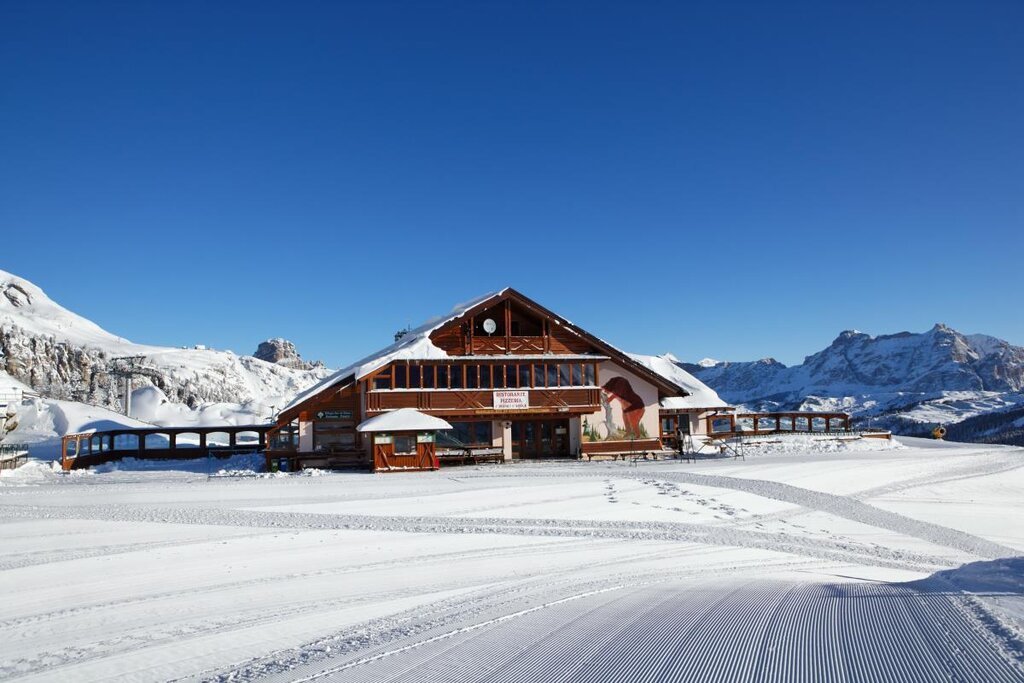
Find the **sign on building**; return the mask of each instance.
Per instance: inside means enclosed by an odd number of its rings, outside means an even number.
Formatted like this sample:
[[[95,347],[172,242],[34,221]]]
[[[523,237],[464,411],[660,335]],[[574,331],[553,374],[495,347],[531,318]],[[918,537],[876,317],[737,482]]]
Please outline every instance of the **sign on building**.
[[[493,407],[497,410],[519,410],[529,408],[529,390],[497,390],[493,392]]]

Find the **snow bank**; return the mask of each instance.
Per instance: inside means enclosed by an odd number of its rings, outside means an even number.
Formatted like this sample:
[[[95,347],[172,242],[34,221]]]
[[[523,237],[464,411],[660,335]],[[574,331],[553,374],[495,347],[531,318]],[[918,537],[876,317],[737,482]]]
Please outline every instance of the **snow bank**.
[[[969,563],[955,569],[937,572],[930,577],[915,584],[923,584],[936,580],[948,583],[963,591],[975,593],[1003,593],[1020,595],[1024,593],[1024,557],[1008,557],[994,560]]]
[[[214,426],[259,424],[270,421],[273,406],[267,405],[262,401],[251,401],[244,403],[215,403],[205,404],[193,409],[182,404],[171,402],[160,389],[154,386],[146,386],[132,391],[132,399],[131,414],[133,418],[161,426],[199,427]]]
[[[10,443],[23,443],[28,445],[30,456],[37,459],[54,460],[60,458],[60,439],[64,434],[100,431],[112,429],[150,427],[151,425],[101,407],[69,401],[36,398],[24,400],[17,408],[18,427],[4,440]]]
[[[171,460],[146,460],[129,458],[92,467],[92,471],[101,474],[115,472],[175,471],[226,476],[253,475],[265,469],[264,455],[254,454],[232,456],[224,459],[212,458],[202,458]]]

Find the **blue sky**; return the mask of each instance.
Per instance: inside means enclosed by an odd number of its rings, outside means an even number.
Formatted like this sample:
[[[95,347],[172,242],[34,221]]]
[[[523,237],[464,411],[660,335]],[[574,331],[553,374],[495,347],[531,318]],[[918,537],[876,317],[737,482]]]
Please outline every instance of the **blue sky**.
[[[387,343],[392,333],[483,292],[511,285],[617,345],[632,351],[742,360],[768,356],[795,363],[849,327],[876,333],[926,329],[938,321],[1024,343],[1024,275],[1024,3],[1011,2],[705,3],[93,3],[5,2],[0,10],[0,267],[32,280],[62,304],[135,341],[173,345],[200,343],[250,354],[264,337],[285,336],[306,356],[337,366]]]

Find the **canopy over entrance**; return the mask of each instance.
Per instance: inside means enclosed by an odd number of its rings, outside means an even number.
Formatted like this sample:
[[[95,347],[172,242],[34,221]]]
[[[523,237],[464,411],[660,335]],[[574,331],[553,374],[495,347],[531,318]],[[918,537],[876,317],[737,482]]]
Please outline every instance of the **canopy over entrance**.
[[[452,425],[443,419],[428,415],[412,408],[402,408],[380,414],[365,421],[358,425],[357,430],[363,432],[435,431],[452,429]]]

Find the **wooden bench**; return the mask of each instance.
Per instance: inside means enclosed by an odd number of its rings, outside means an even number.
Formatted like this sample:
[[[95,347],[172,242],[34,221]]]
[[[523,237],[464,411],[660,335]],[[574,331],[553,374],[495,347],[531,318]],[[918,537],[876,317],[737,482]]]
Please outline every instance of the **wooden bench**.
[[[459,448],[453,449],[440,450],[435,453],[439,463],[453,465],[453,464],[462,465],[477,464],[489,462],[500,463],[504,463],[504,454],[503,449],[497,448]]]
[[[609,458],[614,461],[618,460],[635,462],[639,460],[658,460],[658,453],[653,451],[622,451],[620,452],[604,452],[584,453],[588,461],[598,458]]]

